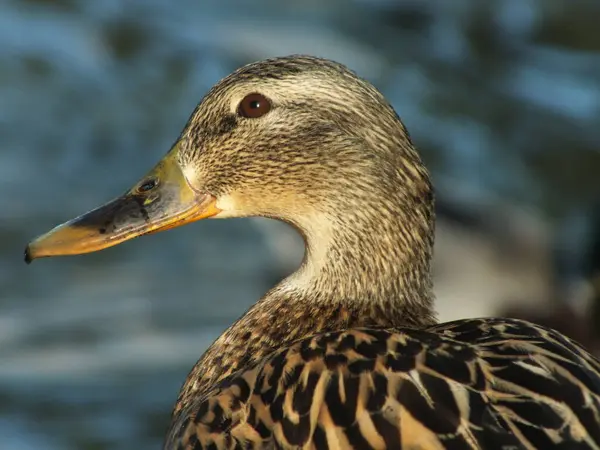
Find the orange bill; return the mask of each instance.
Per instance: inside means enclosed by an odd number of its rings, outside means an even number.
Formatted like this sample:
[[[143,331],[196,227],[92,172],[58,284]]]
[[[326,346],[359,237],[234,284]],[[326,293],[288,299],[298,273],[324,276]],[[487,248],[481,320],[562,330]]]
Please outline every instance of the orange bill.
[[[145,234],[153,233],[169,229],[216,215],[221,211],[215,206],[215,198],[208,193],[199,193],[190,187],[176,160],[175,151],[171,151],[134,189],[106,204],[83,215],[58,226],[30,243],[25,250],[25,259],[28,264],[34,259],[44,257],[82,254],[104,249]]]

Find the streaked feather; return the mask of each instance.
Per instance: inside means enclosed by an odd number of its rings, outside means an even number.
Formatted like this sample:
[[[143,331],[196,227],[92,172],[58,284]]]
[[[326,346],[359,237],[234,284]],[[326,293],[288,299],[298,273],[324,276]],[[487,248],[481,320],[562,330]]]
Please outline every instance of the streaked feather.
[[[536,449],[557,448],[600,449],[600,363],[576,343],[553,330],[522,321],[507,319],[469,319],[437,325],[425,330],[399,329],[356,329],[322,334],[301,340],[276,352],[253,367],[234,373],[179,415],[168,439],[168,448],[194,449],[205,448],[231,449],[238,448],[375,449]]]

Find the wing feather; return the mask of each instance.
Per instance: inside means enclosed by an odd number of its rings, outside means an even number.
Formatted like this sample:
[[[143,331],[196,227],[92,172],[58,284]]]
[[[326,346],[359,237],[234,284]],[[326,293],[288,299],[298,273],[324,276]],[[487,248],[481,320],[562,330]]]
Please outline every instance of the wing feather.
[[[331,449],[541,449],[553,448],[600,449],[600,364],[578,344],[552,330],[523,321],[504,319],[472,319],[437,325],[427,330],[393,329],[382,330],[358,329],[322,334],[301,340],[277,351],[255,366],[233,374],[175,418],[166,446],[170,449],[232,449],[236,448]]]

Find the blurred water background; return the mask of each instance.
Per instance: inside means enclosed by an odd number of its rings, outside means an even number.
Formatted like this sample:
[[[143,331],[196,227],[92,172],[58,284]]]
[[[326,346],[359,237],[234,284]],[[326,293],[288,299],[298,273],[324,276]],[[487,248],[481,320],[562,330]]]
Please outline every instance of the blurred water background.
[[[297,1],[170,0],[6,0],[0,3],[0,331],[0,446],[4,449],[106,449],[159,448],[180,383],[207,345],[273,283],[292,269],[302,256],[301,242],[286,227],[262,220],[209,221],[141,239],[96,254],[37,262],[29,267],[22,263],[23,247],[32,237],[125,191],[163,156],[208,87],[240,65],[269,56],[306,52],[342,61],[381,89],[402,116],[433,173],[440,200],[435,270],[441,320],[528,310],[529,314],[558,312],[558,316],[595,346],[593,284],[600,252],[597,241],[600,188],[600,2],[593,0],[312,0]]]

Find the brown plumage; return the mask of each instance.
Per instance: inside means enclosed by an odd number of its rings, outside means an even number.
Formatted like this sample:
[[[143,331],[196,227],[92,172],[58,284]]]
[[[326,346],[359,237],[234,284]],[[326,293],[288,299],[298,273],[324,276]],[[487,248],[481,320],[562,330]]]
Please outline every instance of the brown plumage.
[[[177,399],[165,449],[235,448],[393,449],[600,449],[600,364],[576,343],[554,331],[523,321],[504,319],[463,320],[436,326],[430,272],[434,230],[433,191],[426,171],[399,117],[376,89],[337,63],[312,57],[294,56],[268,60],[245,66],[217,84],[200,103],[169,155],[138,187],[121,198],[38,239],[28,247],[27,258],[97,250],[132,237],[205,217],[267,216],[282,220],[297,228],[306,241],[306,253],[300,269],[271,290],[212,344],[190,373]],[[240,115],[238,104],[250,93],[266,97],[272,107],[261,117]],[[196,196],[202,200],[202,213],[190,220],[189,201]],[[172,195],[174,185],[180,186],[180,194]]]

